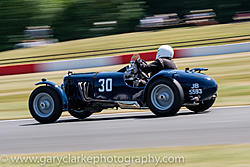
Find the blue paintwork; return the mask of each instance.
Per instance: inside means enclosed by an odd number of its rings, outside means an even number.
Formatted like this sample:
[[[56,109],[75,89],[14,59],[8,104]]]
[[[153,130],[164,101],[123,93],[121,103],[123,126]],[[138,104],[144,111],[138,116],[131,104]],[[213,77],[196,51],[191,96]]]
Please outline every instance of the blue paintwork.
[[[216,81],[207,75],[195,72],[201,70],[207,70],[202,68],[195,68],[197,69],[192,71],[186,70],[188,71],[180,70],[163,70],[158,73],[150,78],[150,79],[145,87],[132,87],[125,82],[124,77],[124,72],[108,72],[90,73],[74,74],[69,76],[65,76],[64,81],[64,85],[69,88],[69,92],[65,91],[68,97],[75,96],[74,98],[80,101],[80,97],[78,97],[76,86],[78,82],[87,82],[91,83],[92,87],[92,92],[91,97],[96,99],[109,100],[137,101],[138,98],[145,99],[139,96],[144,94],[149,86],[154,80],[160,78],[158,77],[169,79],[174,79],[178,81],[182,87],[184,92],[185,101],[187,102],[190,98],[189,90],[190,90],[193,84],[198,83],[200,88],[204,92],[200,96],[201,101],[211,97],[216,93],[217,89],[217,85]],[[101,84],[99,81],[101,78],[107,80],[108,78],[112,78],[112,91],[108,92],[107,91],[99,92],[98,89],[101,88]]]
[[[72,87],[73,85],[77,85],[78,82],[88,82],[92,83],[93,90],[92,98],[100,99],[105,100],[117,100],[132,101],[137,100],[138,96],[137,94],[145,88],[143,87],[132,87],[127,84],[124,79],[124,73],[122,72],[100,72],[95,75],[95,73],[86,73],[68,76],[65,76],[64,80],[67,83],[64,82],[65,87],[69,86],[67,85],[69,84],[71,88],[70,88],[72,93],[74,91]],[[100,78],[101,79],[109,79],[107,78],[112,78],[112,91],[110,92],[105,91],[103,92],[99,92],[98,89],[101,88],[101,83],[99,83]],[[67,84],[68,80],[70,80],[70,83],[68,83]]]
[[[96,99],[97,98],[106,99],[119,100],[123,100],[128,101],[137,100],[136,98],[136,94],[142,90],[143,90],[143,87],[132,87],[127,84],[126,83],[124,79],[124,73],[120,72],[102,72],[97,74],[94,85],[95,87],[94,91]],[[108,78],[112,78],[112,91],[110,92],[99,92],[98,89],[101,88],[101,84],[98,80],[103,79],[107,80]]]
[[[59,95],[62,101],[63,106],[63,110],[66,110],[64,111],[68,110],[68,99],[65,92],[64,91],[60,86],[52,82],[48,81],[41,81],[35,84],[36,85],[44,85],[52,87]]]
[[[151,77],[147,84],[143,87],[133,87],[127,84],[125,81],[123,72],[103,72],[79,73],[67,75],[64,78],[64,90],[59,86],[53,82],[47,81],[38,82],[36,85],[45,84],[48,86],[50,86],[56,90],[60,96],[64,105],[64,110],[71,109],[76,109],[84,107],[91,105],[91,104],[82,100],[79,90],[78,85],[79,82],[85,82],[89,83],[89,92],[88,94],[89,98],[102,100],[123,101],[137,101],[141,103],[145,104],[145,100],[144,95],[147,89],[152,82],[160,78],[175,80],[179,82],[184,92],[184,103],[188,103],[193,97],[198,95],[190,95],[189,92],[192,88],[193,84],[199,84],[199,89],[202,89],[202,94],[199,95],[200,100],[205,100],[210,98],[216,93],[217,89],[217,84],[215,80],[204,74],[198,73],[194,71],[206,70],[201,68],[199,70],[198,68],[195,70],[163,70]],[[108,78],[112,79],[112,91],[105,91],[101,92],[97,89],[101,88],[101,84],[100,80],[104,78],[105,82]]]
[[[198,83],[203,92],[200,96],[201,96],[201,100],[203,100],[212,96],[216,93],[217,89],[217,84],[215,80],[208,76],[204,74],[190,71],[178,70],[162,70],[151,78],[147,85],[148,86],[155,78],[160,77],[166,78],[173,79],[177,80],[181,85],[184,91],[185,98],[186,100],[189,95],[190,97],[189,93],[188,93],[194,83]],[[204,68],[200,68],[201,70]]]

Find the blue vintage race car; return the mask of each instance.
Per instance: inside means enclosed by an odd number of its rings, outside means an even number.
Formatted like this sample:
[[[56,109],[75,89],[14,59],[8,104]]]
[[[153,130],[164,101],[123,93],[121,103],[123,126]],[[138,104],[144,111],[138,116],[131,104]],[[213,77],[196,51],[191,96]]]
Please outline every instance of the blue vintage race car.
[[[208,69],[201,68],[178,70],[163,70],[153,76],[149,77],[139,69],[135,62],[136,57],[132,57],[130,66],[127,66],[116,72],[103,72],[77,73],[69,72],[64,78],[64,83],[60,86],[45,79],[35,84],[41,86],[36,88],[31,94],[29,100],[29,108],[30,112],[35,119],[41,123],[50,123],[56,121],[61,115],[63,111],[68,111],[73,116],[80,119],[83,119],[88,117],[95,112],[100,112],[104,109],[110,108],[135,109],[142,109],[149,108],[156,116],[166,116],[175,115],[180,109],[182,105],[195,112],[205,111],[212,106],[215,101],[217,93],[217,84],[215,80],[208,76],[200,72]]]

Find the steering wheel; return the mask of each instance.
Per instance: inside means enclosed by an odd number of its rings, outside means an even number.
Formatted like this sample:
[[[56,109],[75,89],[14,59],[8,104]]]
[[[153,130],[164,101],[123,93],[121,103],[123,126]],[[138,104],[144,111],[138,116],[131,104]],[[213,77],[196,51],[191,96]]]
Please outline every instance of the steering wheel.
[[[136,73],[139,79],[143,79],[147,81],[149,78],[149,76],[143,71],[142,70],[138,64],[139,63],[138,61],[139,59],[144,62],[146,63],[144,60],[140,59],[140,55],[138,54],[134,54],[131,59],[130,64],[131,62],[131,67],[134,69],[135,75]]]
[[[142,76],[138,78],[140,79],[144,79],[148,80],[149,78],[149,77],[146,73],[142,71],[143,70],[139,68],[141,67],[137,65],[139,64],[135,63],[139,61],[136,60],[140,59],[140,55],[138,54],[134,54],[131,59],[131,67],[135,70],[133,71],[139,75],[137,76]],[[143,59],[142,61],[144,61]]]
[[[148,80],[149,78],[149,76],[143,71],[142,70],[140,67],[141,66],[138,66],[135,62],[135,65],[137,69],[137,72],[140,76],[140,73],[143,78],[141,79],[145,79],[144,78]]]

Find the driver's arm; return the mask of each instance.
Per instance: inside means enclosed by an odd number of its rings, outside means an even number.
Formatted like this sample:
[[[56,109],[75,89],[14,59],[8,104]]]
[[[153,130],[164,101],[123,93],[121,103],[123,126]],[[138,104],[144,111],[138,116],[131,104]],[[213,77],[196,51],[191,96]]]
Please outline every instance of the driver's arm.
[[[153,71],[158,71],[162,68],[160,63],[158,59],[149,64],[148,64],[144,61],[140,59],[139,59],[137,64],[138,64],[140,69],[146,73],[155,72]]]

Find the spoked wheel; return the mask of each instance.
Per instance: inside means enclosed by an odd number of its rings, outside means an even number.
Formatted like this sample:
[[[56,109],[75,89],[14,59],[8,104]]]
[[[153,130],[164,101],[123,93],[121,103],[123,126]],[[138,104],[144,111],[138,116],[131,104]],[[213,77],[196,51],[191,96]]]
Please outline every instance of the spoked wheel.
[[[179,110],[183,102],[183,98],[184,98],[182,87],[180,85],[177,81],[171,81],[162,79],[154,81],[150,86],[147,92],[147,103],[152,112],[158,116],[166,116],[175,115]]]
[[[60,98],[56,91],[52,88],[44,86],[41,86],[34,90],[30,96],[29,103],[29,109],[31,114],[38,122],[43,123],[50,123],[54,122],[61,116],[62,110],[62,104],[60,100]]]

